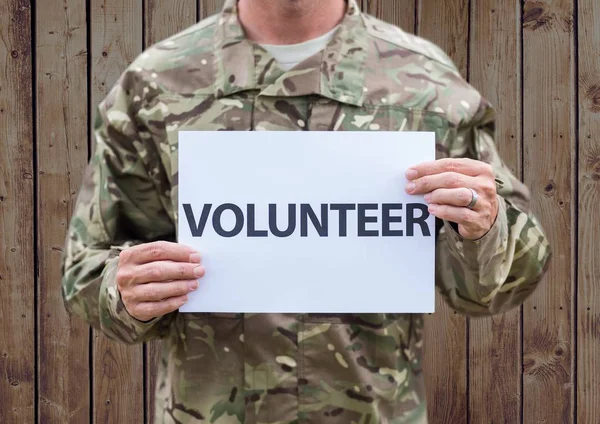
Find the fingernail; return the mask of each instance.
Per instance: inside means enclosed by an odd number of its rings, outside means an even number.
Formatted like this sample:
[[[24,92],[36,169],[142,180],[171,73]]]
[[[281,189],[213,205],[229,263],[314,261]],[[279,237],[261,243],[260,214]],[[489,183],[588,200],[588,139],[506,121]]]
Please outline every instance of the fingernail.
[[[418,176],[418,172],[414,169],[410,168],[406,171],[406,177],[408,180],[412,180],[416,178]]]
[[[431,200],[431,194],[426,194],[424,197],[424,199],[426,202],[430,202]]]
[[[429,205],[428,209],[430,213],[435,213],[437,209],[436,205]]]
[[[188,287],[190,291],[195,291],[198,287],[198,282],[196,281],[192,281],[188,282]]]
[[[412,193],[416,188],[416,184],[413,182],[409,182],[406,186],[406,190],[408,193]]]
[[[195,277],[199,277],[197,278],[204,276],[205,272],[205,270],[203,266],[198,266],[194,268],[194,273]]]
[[[201,261],[201,255],[198,253],[195,253],[191,254],[189,259],[190,263],[200,263]]]

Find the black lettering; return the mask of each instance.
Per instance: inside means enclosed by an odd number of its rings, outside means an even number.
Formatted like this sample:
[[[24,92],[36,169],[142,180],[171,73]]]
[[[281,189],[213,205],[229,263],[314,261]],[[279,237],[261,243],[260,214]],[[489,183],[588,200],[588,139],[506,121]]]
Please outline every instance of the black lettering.
[[[203,232],[209,215],[212,204],[207,204],[203,205],[203,207],[199,222],[197,225],[192,208],[190,204],[183,204],[183,206],[188,223],[191,233],[193,237],[202,237]]]
[[[247,237],[268,237],[268,233],[267,230],[256,230],[255,227],[256,223],[255,212],[255,204],[247,204],[247,218],[248,222],[247,231]]]
[[[390,223],[402,223],[402,216],[392,216],[390,212],[393,210],[402,210],[403,204],[382,204],[382,236],[385,237],[403,236],[403,230],[394,230],[390,229]]]
[[[333,211],[339,211],[339,237],[347,237],[347,212],[351,210],[356,210],[356,204],[331,204],[329,208]]]
[[[358,204],[358,237],[379,237],[379,230],[366,230],[366,223],[377,223],[377,216],[366,216],[366,210],[378,210],[378,204]]]
[[[288,225],[286,230],[280,231],[277,226],[277,217],[276,213],[277,205],[275,204],[269,204],[269,228],[271,232],[274,236],[283,238],[291,236],[295,230],[296,226],[296,204],[288,204]]]
[[[379,207],[377,203],[361,204],[321,204],[320,217],[310,204],[300,204],[300,237],[308,237],[310,224],[320,237],[327,237],[329,233],[329,210],[339,212],[339,237],[348,237],[348,212],[357,210],[358,237],[400,237],[405,235],[412,238],[415,234],[415,226],[419,226],[423,236],[430,237],[432,232],[426,222],[430,215],[426,204],[415,203],[406,203],[406,231],[397,227],[393,229],[393,224],[401,224],[404,218],[400,215],[394,215],[392,211],[402,211],[404,205],[400,203],[382,203],[381,229],[367,229],[368,224],[376,224],[379,218],[377,214],[369,216],[367,211],[377,211]],[[269,204],[268,212],[269,230],[260,230],[256,228],[256,204],[247,204],[247,237],[268,237],[270,233],[276,237],[283,238],[292,236],[297,227],[297,216],[298,208],[296,204],[288,204],[288,220],[286,229],[278,229],[277,216],[277,204]],[[213,211],[212,222],[215,233],[222,237],[230,238],[239,235],[243,229],[245,222],[244,213],[240,207],[230,202],[219,206]],[[192,206],[188,204],[183,204],[183,208],[192,237],[202,237],[213,205],[204,203],[199,220],[196,220]],[[233,229],[226,231],[222,224],[222,214],[228,210],[233,212],[235,220]]]
[[[238,206],[234,204],[227,203],[221,205],[216,208],[213,214],[213,226],[217,234],[224,237],[228,238],[237,236],[241,232],[243,228],[244,220],[243,212]],[[235,224],[234,228],[230,231],[225,231],[221,224],[221,216],[225,210],[230,210],[234,213],[235,217]]]
[[[320,237],[328,237],[328,204],[321,204],[321,217],[320,222],[310,204],[301,204],[300,208],[301,220],[301,237],[308,237],[308,219],[309,217],[315,229]]]
[[[417,224],[421,227],[421,231],[423,235],[427,237],[431,236],[429,228],[426,221],[430,214],[429,213],[427,205],[415,203],[408,203],[407,206],[407,236],[410,237],[414,236],[414,225]],[[415,218],[415,210],[420,210],[421,214],[419,217]]]

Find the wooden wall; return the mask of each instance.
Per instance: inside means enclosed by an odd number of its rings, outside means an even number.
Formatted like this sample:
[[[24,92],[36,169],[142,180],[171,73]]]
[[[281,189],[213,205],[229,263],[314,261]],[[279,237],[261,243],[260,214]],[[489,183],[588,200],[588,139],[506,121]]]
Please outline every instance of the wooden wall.
[[[600,140],[600,1],[590,0],[363,0],[363,7],[371,13],[436,42],[450,54],[465,77],[499,108],[498,145],[508,165],[532,188],[534,208],[549,235],[555,254],[547,279],[522,309],[489,319],[466,319],[439,303],[437,314],[427,317],[426,372],[431,423],[599,423],[600,408]],[[90,128],[94,108],[124,69],[144,48],[219,9],[221,0],[1,0],[0,5],[0,373],[0,423],[97,423],[131,423],[152,422],[153,371],[157,358],[156,344],[128,347],[117,345],[65,312],[60,289],[60,254],[75,196],[91,149]]]

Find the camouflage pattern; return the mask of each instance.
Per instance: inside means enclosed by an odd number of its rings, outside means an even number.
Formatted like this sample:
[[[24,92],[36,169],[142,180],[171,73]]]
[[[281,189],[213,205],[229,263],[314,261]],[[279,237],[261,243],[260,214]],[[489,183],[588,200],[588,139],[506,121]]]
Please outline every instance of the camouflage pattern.
[[[349,0],[347,15],[327,48],[285,73],[265,50],[246,39],[238,21],[235,0],[228,0],[221,14],[209,18],[145,51],[126,71],[99,108],[95,129],[97,146],[86,175],[70,227],[64,258],[63,293],[67,307],[113,339],[130,344],[157,338],[164,339],[156,396],[156,416],[159,423],[358,423],[427,423],[422,369],[423,316],[404,314],[182,314],[175,312],[148,322],[139,322],[126,312],[114,282],[119,252],[131,244],[176,239],[178,169],[177,130],[408,131],[434,131],[437,135],[437,157],[472,157],[494,165],[501,207],[492,231],[478,241],[463,240],[451,223],[443,222],[437,241],[436,283],[445,299],[457,310],[474,316],[500,313],[520,304],[536,288],[551,254],[545,235],[528,209],[529,193],[500,160],[494,144],[494,110],[484,98],[463,80],[449,58],[433,44],[360,12],[355,0]]]

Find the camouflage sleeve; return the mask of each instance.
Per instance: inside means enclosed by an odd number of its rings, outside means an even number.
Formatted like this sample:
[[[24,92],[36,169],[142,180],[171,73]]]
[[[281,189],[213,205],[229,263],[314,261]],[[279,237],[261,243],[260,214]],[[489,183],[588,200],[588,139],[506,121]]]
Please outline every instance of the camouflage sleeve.
[[[445,300],[457,311],[473,316],[498,314],[519,305],[531,294],[544,273],[551,256],[551,250],[541,227],[529,210],[529,192],[526,186],[515,177],[500,158],[494,142],[495,122],[495,110],[483,99],[476,116],[466,124],[459,127],[451,147],[451,157],[469,157],[489,163],[494,168],[499,199],[499,209],[497,219],[490,231],[481,239],[474,241],[463,239],[457,231],[457,226],[445,221],[439,236],[436,251],[436,284]]]
[[[156,176],[151,177],[144,159],[148,154],[144,143],[141,139],[131,107],[131,97],[137,94],[132,86],[131,78],[125,75],[99,106],[94,129],[96,148],[87,168],[68,231],[62,266],[63,273],[62,292],[66,307],[112,339],[127,343],[135,343],[162,336],[172,318],[172,314],[146,322],[138,321],[129,314],[122,303],[115,279],[120,251],[130,245],[161,239],[174,239],[174,226],[162,205],[155,183]]]

